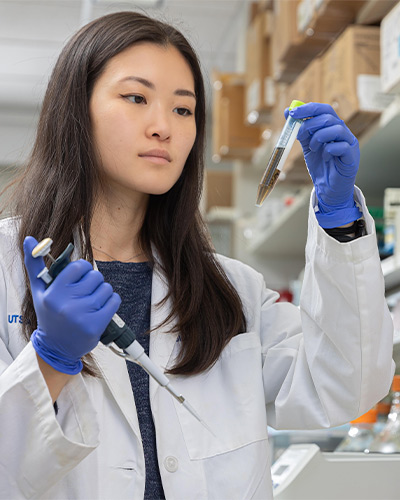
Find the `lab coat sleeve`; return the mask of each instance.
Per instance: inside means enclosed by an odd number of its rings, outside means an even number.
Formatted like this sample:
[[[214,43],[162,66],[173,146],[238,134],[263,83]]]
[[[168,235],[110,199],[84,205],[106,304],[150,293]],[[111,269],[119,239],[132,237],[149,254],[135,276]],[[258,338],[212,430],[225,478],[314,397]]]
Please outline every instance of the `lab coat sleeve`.
[[[0,327],[0,498],[41,498],[56,482],[60,480],[98,445],[98,426],[96,414],[89,397],[83,377],[79,375],[72,378],[62,390],[63,417],[62,421],[56,417],[49,391],[39,368],[35,352],[30,341],[17,356],[10,352],[7,326],[2,317]],[[0,264],[0,302],[4,318],[8,298],[5,278]]]
[[[306,266],[299,311],[290,304],[276,302],[270,291],[264,288],[261,324],[263,359],[263,374],[269,426],[279,429],[300,429],[325,428],[346,423],[367,411],[388,393],[395,365],[392,359],[393,337],[393,324],[384,295],[384,286],[373,221],[366,208],[364,198],[357,188],[356,195],[366,220],[367,235],[347,243],[341,243],[327,235],[317,223],[314,212],[314,192],[311,199],[308,237],[306,249]]]

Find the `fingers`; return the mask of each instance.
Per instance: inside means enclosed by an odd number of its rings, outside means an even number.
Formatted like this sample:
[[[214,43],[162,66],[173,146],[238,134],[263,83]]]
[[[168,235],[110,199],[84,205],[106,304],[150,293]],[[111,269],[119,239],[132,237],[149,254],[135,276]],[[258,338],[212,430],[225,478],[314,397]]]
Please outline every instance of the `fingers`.
[[[104,284],[104,278],[101,272],[97,271],[92,268],[92,269],[85,274],[83,276],[80,280],[75,282],[70,285],[70,288],[76,292],[76,296],[84,296],[92,294],[103,282]]]
[[[354,137],[348,128],[342,120],[332,115],[328,114],[323,114],[307,119],[305,119],[302,125],[300,132],[305,133],[312,135],[316,132],[322,128],[326,128],[335,125],[341,126],[347,130]]]
[[[289,113],[291,117],[298,119],[304,119],[326,114],[331,115],[337,119],[339,118],[333,108],[329,104],[321,103],[316,103],[312,102],[293,108]]]
[[[46,284],[39,278],[36,277],[45,266],[43,258],[41,257],[34,258],[32,255],[32,251],[39,242],[32,236],[27,236],[24,241],[23,245],[24,255],[24,261],[28,274],[31,285],[32,290],[45,290]]]
[[[96,321],[101,325],[102,333],[103,333],[109,323],[114,315],[118,310],[121,303],[121,297],[116,293],[112,293],[112,294],[99,310],[93,312],[96,316]]]
[[[323,153],[323,161],[328,162],[334,156],[340,163],[335,162],[342,176],[346,176],[353,177],[355,174],[355,167],[358,169],[359,160],[360,156],[358,147],[356,150],[346,142],[333,142],[325,145]]]
[[[96,311],[100,310],[105,304],[113,295],[113,290],[112,286],[108,283],[102,283],[92,293],[88,295],[84,298],[85,303],[89,309]]]
[[[325,128],[322,128],[316,131],[311,138],[309,144],[309,148],[313,151],[318,151],[324,144],[332,142],[346,142],[349,146],[355,144],[355,138],[348,128],[344,127],[340,124],[334,124],[336,125],[329,126]]]
[[[284,111],[285,120],[288,118],[289,114],[289,107],[287,107]]]
[[[81,259],[71,262],[64,268],[56,278],[52,284],[53,287],[64,287],[64,286],[79,282],[86,274],[93,270],[92,265],[88,261]]]

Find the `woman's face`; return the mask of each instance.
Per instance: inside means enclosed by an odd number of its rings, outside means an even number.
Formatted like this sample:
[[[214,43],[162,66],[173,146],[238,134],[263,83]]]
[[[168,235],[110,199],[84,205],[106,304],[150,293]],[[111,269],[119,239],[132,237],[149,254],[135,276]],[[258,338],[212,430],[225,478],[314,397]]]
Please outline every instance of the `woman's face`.
[[[109,61],[104,71],[95,84],[89,105],[93,137],[100,165],[104,174],[107,186],[145,194],[163,194],[173,186],[181,174],[196,137],[194,80],[189,64],[174,46],[163,47],[150,43],[140,43],[124,50]]]

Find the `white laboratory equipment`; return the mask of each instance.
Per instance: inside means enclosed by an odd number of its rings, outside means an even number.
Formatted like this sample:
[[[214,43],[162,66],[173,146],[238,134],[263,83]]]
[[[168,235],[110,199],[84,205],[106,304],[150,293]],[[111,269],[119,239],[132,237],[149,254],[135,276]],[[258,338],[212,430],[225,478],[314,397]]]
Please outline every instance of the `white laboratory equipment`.
[[[271,468],[275,500],[400,500],[400,454],[392,454],[337,452],[322,452],[316,444],[298,444],[289,446],[276,461]]]

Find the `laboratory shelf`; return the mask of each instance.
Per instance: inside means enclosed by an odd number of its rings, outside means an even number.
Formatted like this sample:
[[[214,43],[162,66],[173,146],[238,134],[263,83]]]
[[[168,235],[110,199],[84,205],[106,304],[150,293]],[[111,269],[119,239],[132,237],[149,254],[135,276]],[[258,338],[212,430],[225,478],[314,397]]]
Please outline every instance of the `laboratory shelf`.
[[[386,299],[390,309],[393,310],[400,299],[400,255],[394,255],[383,260],[381,264],[385,283]],[[400,365],[400,330],[395,327],[393,343],[393,358],[398,368]]]
[[[382,270],[385,282],[386,295],[395,289],[400,288],[400,256],[391,256],[381,261]]]
[[[393,349],[393,358],[395,362],[397,367],[399,367],[400,365],[400,332],[396,331],[395,332],[394,336]]]
[[[385,188],[390,187],[400,187],[400,177],[399,173],[400,155],[400,142],[399,138],[400,122],[400,96],[397,96],[395,100],[384,110],[380,116],[368,130],[360,139],[360,145],[361,157],[360,166],[357,174],[356,183],[364,193],[368,204],[370,200],[375,204],[380,201],[383,205],[383,196]]]
[[[383,198],[385,187],[400,187],[399,165],[400,161],[400,142],[399,138],[400,122],[400,96],[397,96],[368,130],[360,139],[361,160],[356,182],[363,192],[369,205],[383,205]],[[306,186],[294,203],[285,211],[268,227],[259,231],[248,244],[248,251],[260,255],[268,257],[278,256],[285,257],[298,257],[304,255],[304,249],[306,240],[308,204],[311,187]],[[253,158],[253,165],[258,169],[265,164],[264,159],[269,155],[268,143],[263,149],[259,151],[257,157]],[[387,277],[388,287],[400,285],[400,270],[390,271]]]
[[[280,215],[267,228],[258,231],[254,229],[255,236],[248,242],[248,251],[260,255],[268,257],[295,257],[304,256],[307,236],[307,229],[308,209],[311,191],[311,187],[307,186],[299,191],[292,204],[284,209]]]

